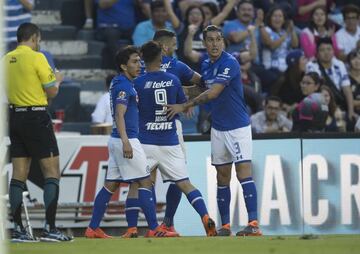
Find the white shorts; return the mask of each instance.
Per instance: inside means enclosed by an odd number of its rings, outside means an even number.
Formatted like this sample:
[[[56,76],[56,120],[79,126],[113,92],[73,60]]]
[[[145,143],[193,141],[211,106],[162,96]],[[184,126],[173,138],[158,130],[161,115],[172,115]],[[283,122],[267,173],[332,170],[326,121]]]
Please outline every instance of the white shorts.
[[[176,182],[190,178],[189,177],[187,171],[185,162],[185,158],[180,145],[170,146],[160,146],[156,145],[142,144],[143,147],[148,160],[149,164],[152,165],[158,164],[158,167],[164,182]]]
[[[121,139],[117,138],[110,137],[108,144],[109,154],[108,170],[107,171],[106,180],[113,181],[132,181],[137,180],[148,177],[150,174],[150,169],[142,146],[138,139],[136,138],[129,139],[133,152],[133,159],[128,159],[123,157],[123,144]]]
[[[211,130],[211,149],[212,165],[217,166],[233,163],[244,162],[248,162],[252,160],[252,138],[251,127],[249,124],[248,126],[228,131],[219,131],[213,128]]]
[[[180,145],[186,160],[186,151],[185,144],[183,136],[182,124],[180,120],[176,119],[175,121],[176,127],[176,132],[178,136],[179,143]]]

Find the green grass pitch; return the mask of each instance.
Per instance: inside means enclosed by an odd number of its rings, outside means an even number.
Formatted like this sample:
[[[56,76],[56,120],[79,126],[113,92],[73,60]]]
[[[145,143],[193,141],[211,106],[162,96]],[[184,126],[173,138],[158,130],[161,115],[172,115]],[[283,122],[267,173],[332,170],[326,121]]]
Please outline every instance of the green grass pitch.
[[[213,238],[199,237],[187,237],[160,239],[149,238],[127,239],[116,238],[112,239],[94,239],[76,238],[72,243],[13,243],[9,244],[9,254],[98,254],[113,254],[118,253],[125,254],[146,253],[169,254],[190,254],[188,253],[205,254],[215,253],[217,254],[244,253],[255,254],[259,253],[290,254],[319,254],[317,253],[333,254],[360,253],[360,235],[330,235],[328,236],[320,236],[315,239],[301,239],[297,236],[273,237],[269,236],[261,237],[217,237]]]

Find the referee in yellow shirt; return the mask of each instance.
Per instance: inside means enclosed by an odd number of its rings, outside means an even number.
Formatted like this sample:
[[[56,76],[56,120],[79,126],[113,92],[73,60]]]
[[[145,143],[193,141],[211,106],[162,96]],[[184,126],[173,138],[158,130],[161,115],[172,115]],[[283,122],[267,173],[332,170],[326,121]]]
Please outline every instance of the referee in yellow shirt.
[[[13,175],[10,183],[9,196],[14,225],[12,236],[12,241],[19,242],[37,241],[37,238],[31,236],[23,226],[21,218],[22,193],[25,189],[25,184],[30,168],[31,159],[38,159],[45,180],[44,191],[44,200],[46,212],[46,224],[40,239],[44,241],[70,241],[73,237],[66,236],[56,228],[55,221],[59,189],[60,170],[59,165],[59,152],[50,116],[47,111],[48,99],[56,96],[59,88],[55,75],[43,54],[38,52],[41,38],[39,27],[31,23],[24,23],[17,29],[17,37],[18,45],[16,49],[8,53],[3,59],[6,72],[7,95],[10,109],[9,130],[11,144],[10,150],[13,167]]]

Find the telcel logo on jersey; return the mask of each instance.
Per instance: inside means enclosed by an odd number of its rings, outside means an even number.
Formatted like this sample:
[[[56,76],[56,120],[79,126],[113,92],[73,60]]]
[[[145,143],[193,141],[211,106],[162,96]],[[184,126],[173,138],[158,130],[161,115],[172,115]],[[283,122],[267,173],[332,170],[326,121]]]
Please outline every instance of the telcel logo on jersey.
[[[173,129],[173,122],[163,122],[159,123],[149,122],[145,124],[147,128],[147,130],[169,130]]]
[[[166,72],[167,70],[170,66],[171,61],[170,63],[170,61],[166,63],[162,63],[160,67],[161,71],[162,71]]]
[[[158,82],[154,81],[147,81],[145,84],[144,89],[152,88],[156,89],[157,88],[162,88],[169,87],[173,86],[173,80],[168,80],[170,81],[162,81]]]

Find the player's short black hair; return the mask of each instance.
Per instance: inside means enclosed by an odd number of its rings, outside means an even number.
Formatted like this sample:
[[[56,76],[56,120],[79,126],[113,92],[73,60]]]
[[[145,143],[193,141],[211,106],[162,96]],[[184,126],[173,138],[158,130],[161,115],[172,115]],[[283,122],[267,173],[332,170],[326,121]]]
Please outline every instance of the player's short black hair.
[[[151,1],[150,8],[151,12],[152,12],[156,9],[160,8],[164,8],[165,7],[163,1],[164,0],[154,0],[156,1]]]
[[[154,61],[160,54],[161,56],[161,47],[159,43],[154,41],[148,41],[147,43],[143,44],[140,51],[141,51],[143,61],[146,63],[150,63]]]
[[[275,101],[281,104],[282,103],[282,99],[281,101],[280,97],[276,96],[272,96],[274,95],[266,97],[265,101],[265,105],[267,105],[269,101]]]
[[[333,46],[333,43],[331,38],[329,37],[323,37],[318,39],[316,44],[317,50],[318,50],[321,45],[324,44],[331,44],[329,45]]]
[[[341,12],[345,21],[347,14],[351,13],[355,13],[357,16],[358,18],[360,15],[360,8],[358,6],[352,4],[346,5],[342,8]]]
[[[123,72],[123,71],[120,66],[124,64],[125,66],[129,60],[131,55],[135,53],[138,54],[139,54],[137,47],[130,45],[128,45],[118,50],[115,56],[115,60],[117,69],[121,72]]]
[[[22,42],[27,41],[35,34],[38,35],[40,34],[40,30],[38,26],[32,23],[22,23],[17,30],[17,41],[18,43]]]
[[[159,29],[161,30],[157,30],[154,35],[153,40],[156,41],[160,41],[162,39],[167,38],[171,38],[176,37],[176,34],[174,32],[164,29]]]
[[[208,32],[219,32],[222,38],[223,36],[222,29],[215,25],[209,25],[203,30],[202,35],[203,33],[203,40],[205,40]]]

